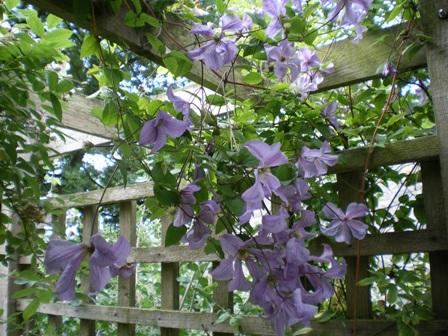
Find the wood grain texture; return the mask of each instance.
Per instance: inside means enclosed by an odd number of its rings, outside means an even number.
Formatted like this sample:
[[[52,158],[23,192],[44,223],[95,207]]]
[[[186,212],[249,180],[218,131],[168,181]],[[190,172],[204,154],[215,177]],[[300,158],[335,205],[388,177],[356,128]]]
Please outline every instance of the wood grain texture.
[[[98,231],[98,220],[96,212],[97,206],[88,206],[83,208],[83,217],[82,221],[83,225],[82,232],[82,238],[83,242],[89,243],[92,235]],[[95,322],[90,319],[80,319],[80,327],[79,336],[95,336]],[[89,276],[85,276],[81,278],[81,289],[85,294],[89,293]]]
[[[318,91],[322,91],[365,81],[377,77],[384,64],[395,57],[394,52],[396,48],[396,40],[402,30],[407,24],[390,27],[383,30],[367,32],[359,43],[355,43],[351,40],[345,40],[337,42],[332,45],[318,49],[318,53],[321,59],[330,60],[335,64],[335,71],[331,74],[325,76],[325,80],[320,86]],[[401,62],[400,71],[402,72],[422,67],[426,65],[426,56],[424,48],[416,54],[414,58],[410,58],[405,55]]]
[[[105,193],[101,203],[102,205],[106,204],[117,203],[129,200],[135,200],[153,196],[153,184],[148,182],[149,183],[140,183],[123,187],[116,187],[108,188]],[[57,196],[50,199],[49,200],[55,208],[83,207],[98,204],[103,193],[103,189],[85,192]]]
[[[228,281],[216,281],[218,285],[213,291],[213,302],[215,306],[215,312],[223,309],[227,309],[233,313],[233,292],[228,292]],[[233,333],[212,332],[214,336],[228,336],[233,335]],[[218,266],[220,262],[214,262],[213,265],[214,268]]]
[[[422,19],[422,24],[425,33],[430,39],[427,45],[427,61],[430,77],[432,98],[437,130],[437,134],[440,140],[439,145],[439,156],[443,189],[443,195],[446,203],[448,200],[448,106],[448,97],[447,93],[448,85],[446,70],[448,67],[448,21],[437,18],[439,9],[448,10],[448,0],[424,0],[419,3]],[[445,227],[448,232],[448,206],[444,206],[445,216]]]
[[[179,284],[177,280],[179,273],[179,262],[161,262],[161,309],[179,310]],[[161,326],[161,336],[175,336],[179,335],[179,330],[174,326],[169,326],[167,327]],[[171,222],[167,217],[161,219],[162,229],[162,246],[165,246],[166,233]]]
[[[363,318],[369,318],[371,315],[371,309],[370,286],[359,286],[358,281],[369,276],[369,257],[360,255],[364,245],[364,241],[357,241],[353,239],[353,244],[356,250],[355,256],[346,258],[347,266],[347,271],[345,279],[347,310],[347,316],[354,319]],[[363,171],[356,171],[348,173],[341,173],[337,175],[337,183],[339,194],[339,205],[344,211],[349,203],[360,201],[359,190],[361,182],[364,177]],[[357,329],[357,323],[352,326]]]
[[[37,310],[41,313],[104,321],[156,326],[217,332],[234,333],[238,332],[235,327],[231,326],[226,322],[215,325],[216,315],[211,313],[184,312],[180,311],[143,309],[124,307],[103,306],[91,305],[71,306],[67,304],[56,303],[54,304],[41,304]],[[375,320],[359,320],[357,336],[397,336],[397,331],[395,321]],[[312,335],[351,336],[351,320],[333,320],[323,324],[312,322],[311,326],[314,330]],[[244,316],[241,320],[241,330],[243,334],[266,335],[273,336],[275,335],[268,322],[260,317]],[[448,331],[448,320],[435,320],[421,323],[417,328],[422,336],[445,336]],[[17,308],[22,311],[30,300],[18,300]]]
[[[445,228],[445,215],[443,194],[439,160],[421,163],[421,167],[423,187],[424,204],[427,221],[427,225],[429,229],[439,230],[443,232]],[[436,318],[448,318],[448,274],[446,266],[448,258],[448,251],[429,252],[432,302],[432,309]]]
[[[126,201],[120,203],[119,216],[120,234],[128,240],[131,246],[136,246],[136,201]],[[120,276],[118,280],[118,305],[122,306],[135,307],[135,297],[136,291],[135,287],[136,283],[136,278],[135,273],[130,277],[126,278]],[[135,336],[135,325],[118,323],[118,336]]]
[[[381,147],[377,147],[373,153],[370,165],[371,169],[376,167],[396,164],[408,162],[431,160],[437,158],[439,150],[439,139],[435,136],[427,136],[411,140],[400,141]],[[119,187],[109,188],[105,193],[102,204],[118,203],[122,201],[131,200],[153,196],[153,187],[151,182],[134,184],[126,187],[127,188]],[[67,195],[60,195],[49,200],[55,208],[59,208],[80,207],[97,204],[104,190],[94,190],[94,191],[78,193]],[[337,165],[329,168],[329,173],[340,173],[358,170],[363,167],[367,152],[366,148],[358,148],[339,152],[340,157]]]
[[[372,32],[366,33],[363,40],[357,45],[350,41],[336,42],[331,48],[331,58],[335,64],[335,72],[326,79],[320,90],[324,90],[358,82],[378,76],[378,67],[387,62],[394,49],[394,40],[400,28],[394,27],[381,32]],[[97,11],[96,24],[97,33],[123,46],[128,47],[138,54],[146,57],[156,63],[163,65],[162,57],[157,51],[152,49],[144,35],[152,30],[148,28],[133,29],[124,24],[125,7],[116,14],[107,13],[107,10]],[[191,45],[194,41],[194,37],[181,20],[170,14],[158,35],[161,40],[169,49],[185,52],[184,46]],[[47,0],[26,0],[41,9],[59,16],[66,20],[73,22],[84,28],[91,30],[93,25],[92,20],[83,20],[76,17],[72,9],[74,0],[67,1]],[[198,62],[194,62],[192,69],[186,77],[197,83],[203,82],[204,86],[213,89],[222,87],[223,71],[215,73],[204,67]],[[423,53],[419,53],[414,59],[403,59],[401,68],[401,72],[425,66],[426,60]],[[245,86],[237,85],[237,95],[239,99],[247,99],[254,90]],[[242,77],[238,68],[235,72],[235,81],[241,83]],[[328,46],[319,51],[320,56],[327,54]],[[237,64],[244,63],[243,59],[237,59]]]

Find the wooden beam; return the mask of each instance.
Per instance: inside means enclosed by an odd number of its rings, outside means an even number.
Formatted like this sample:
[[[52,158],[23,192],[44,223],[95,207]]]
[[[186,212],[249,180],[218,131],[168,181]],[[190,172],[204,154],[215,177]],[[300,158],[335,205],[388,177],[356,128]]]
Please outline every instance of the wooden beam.
[[[443,231],[437,230],[420,230],[418,231],[411,231],[395,232],[373,235],[367,235],[362,242],[361,256],[366,256],[409,253],[418,252],[444,251],[448,250],[448,240]],[[138,262],[158,263],[161,262],[203,262],[220,261],[219,257],[214,254],[206,254],[200,250],[192,250],[187,246],[171,246],[167,247],[137,248],[133,250],[130,258]],[[357,255],[356,246],[339,243],[333,243],[325,237],[321,237],[311,242],[310,249],[313,254],[321,254],[322,250],[322,243],[326,243],[331,245],[336,256],[353,257]]]
[[[241,320],[240,329],[231,326],[226,322],[215,325],[216,315],[211,313],[186,312],[182,311],[144,309],[121,307],[89,305],[76,306],[59,303],[41,304],[38,309],[40,313],[94,320],[166,327],[198,330],[209,332],[239,333],[271,336],[275,335],[268,321],[262,318],[253,316],[244,316]],[[395,321],[379,320],[358,320],[357,336],[364,336],[390,336],[398,334]],[[351,320],[333,320],[325,323],[312,322],[311,326],[314,330],[312,335],[321,335],[344,336],[351,335]],[[444,335],[448,327],[448,320],[422,321],[417,327],[421,334],[429,336]],[[30,301],[26,299],[18,300],[17,308],[22,311]]]
[[[126,201],[120,203],[119,218],[120,230],[120,234],[128,240],[131,246],[136,246],[136,201]],[[134,307],[136,302],[135,294],[136,294],[136,277],[135,273],[130,277],[124,277],[120,276],[118,280],[118,305],[123,306]],[[129,324],[123,324],[119,323],[117,327],[118,336],[135,336],[135,325]]]
[[[448,87],[448,82],[446,74],[446,70],[448,67],[448,21],[443,18],[439,18],[438,14],[440,10],[448,11],[448,0],[426,0],[419,2],[422,19],[422,23],[425,33],[429,37],[427,45],[427,60],[430,77],[433,107],[436,123],[437,133],[440,140],[439,156],[443,193],[443,197],[445,201],[444,212],[445,210],[445,228],[448,232],[448,152],[448,95],[446,94]]]
[[[378,32],[370,32],[366,33],[363,40],[357,45],[349,41],[342,41],[334,43],[331,47],[330,57],[325,59],[335,61],[335,72],[327,77],[326,81],[322,84],[320,90],[325,90],[359,82],[378,76],[378,67],[387,62],[395,47],[393,42],[400,30],[397,26]],[[148,28],[130,28],[125,25],[124,17],[128,10],[124,7],[115,14],[110,13],[105,10],[96,12],[96,33],[123,46],[128,47],[138,54],[146,57],[156,63],[163,65],[163,58],[157,51],[152,49],[146,38],[146,34],[152,30]],[[193,35],[183,22],[173,15],[169,15],[161,30],[157,32],[159,38],[169,49],[185,52],[184,46],[192,45],[195,39]],[[27,0],[27,2],[87,29],[92,30],[93,22],[76,17],[73,8],[74,0],[67,1],[49,0]],[[203,83],[205,87],[212,89],[221,88],[223,71],[215,73],[204,67],[198,62],[194,62],[192,69],[186,77],[197,83]],[[424,52],[420,52],[412,59],[404,58],[401,63],[401,72],[425,66],[426,62]],[[237,84],[237,96],[241,99],[248,98],[254,90]],[[237,68],[235,72],[235,82],[242,82],[241,71]],[[321,48],[318,53],[322,56],[328,54],[329,46]],[[235,63],[240,64],[245,62],[240,59]]]
[[[440,172],[440,165],[438,160],[422,163],[421,166],[423,189],[424,205],[428,229],[445,231],[445,218],[444,203],[442,187],[442,182]],[[448,259],[448,251],[429,252],[432,304],[432,308],[435,318],[448,318],[448,289],[446,285],[448,282],[448,273],[446,270],[446,263]]]
[[[108,188],[104,194],[101,204],[105,204],[118,203],[122,201],[133,200],[154,196],[152,183],[147,182],[126,186],[128,187],[116,187]],[[55,196],[47,200],[56,208],[60,208],[81,207],[98,204],[99,201],[103,193],[103,189],[87,192],[83,192],[66,195]]]

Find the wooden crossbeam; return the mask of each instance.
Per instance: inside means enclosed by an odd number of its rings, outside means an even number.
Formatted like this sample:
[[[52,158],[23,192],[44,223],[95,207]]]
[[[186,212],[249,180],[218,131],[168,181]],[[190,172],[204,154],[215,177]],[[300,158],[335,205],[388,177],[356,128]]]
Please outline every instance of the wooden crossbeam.
[[[217,317],[214,313],[205,313],[150,309],[143,309],[123,307],[88,305],[76,306],[58,303],[51,304],[41,304],[38,309],[40,313],[94,320],[156,326],[164,328],[176,328],[229,333],[239,333],[259,335],[275,335],[268,321],[260,317],[244,316],[241,320],[240,329],[225,322],[218,324],[214,323]],[[395,321],[379,320],[357,320],[357,335],[366,336],[377,335],[381,336],[398,334]],[[351,335],[351,320],[333,320],[325,323],[312,322],[313,335],[330,335],[339,336]],[[422,321],[416,328],[423,335],[443,335],[448,329],[448,320]],[[23,299],[18,301],[17,309],[23,311],[31,300]]]
[[[324,90],[364,81],[378,76],[378,68],[388,61],[389,57],[394,54],[395,46],[393,42],[400,31],[399,27],[391,27],[383,31],[366,33],[363,39],[359,44],[354,44],[350,41],[340,41],[335,43],[330,47],[322,47],[317,53],[322,57],[329,54],[328,60],[334,60],[335,72],[327,77],[319,90]],[[127,9],[123,7],[117,14],[97,10],[95,24],[97,34],[128,48],[158,64],[163,65],[163,58],[157,51],[152,49],[146,38],[146,34],[152,30],[148,28],[130,28],[125,25],[124,19]],[[193,44],[194,37],[184,23],[173,15],[169,15],[161,30],[157,32],[158,36],[169,49],[185,52],[184,46]],[[49,0],[27,0],[27,2],[87,29],[93,30],[93,20],[79,19],[74,13],[74,0],[67,1]],[[214,90],[222,87],[222,80],[224,72],[214,72],[204,67],[198,62],[194,62],[192,69],[186,77],[197,83],[202,83],[207,87]],[[421,51],[411,59],[404,57],[401,63],[401,71],[405,71],[426,66],[425,52]],[[248,98],[253,89],[237,84],[237,95],[239,99]],[[241,83],[242,77],[238,67],[235,71],[235,81]],[[240,58],[236,63],[245,63]]]

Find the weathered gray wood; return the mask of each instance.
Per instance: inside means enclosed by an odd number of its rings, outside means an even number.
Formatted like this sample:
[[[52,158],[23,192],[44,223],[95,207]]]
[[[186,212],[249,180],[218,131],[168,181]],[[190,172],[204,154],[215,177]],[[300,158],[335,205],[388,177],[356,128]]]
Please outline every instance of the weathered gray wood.
[[[120,220],[120,234],[130,241],[131,246],[135,246],[136,242],[136,202],[133,201],[120,202],[119,222]],[[135,307],[135,274],[128,278],[119,277],[118,286],[118,305],[121,306]],[[131,336],[135,335],[135,325],[129,324],[124,324],[118,323],[118,336]]]
[[[421,167],[423,187],[424,204],[428,228],[444,231],[445,227],[445,221],[444,202],[442,188],[442,183],[440,173],[440,166],[438,160],[421,163]],[[432,309],[436,318],[448,318],[448,273],[446,268],[448,257],[448,251],[429,252],[431,284],[432,304]]]
[[[213,292],[213,302],[217,308],[216,311],[223,309],[227,309],[233,312],[233,292],[228,292],[228,281],[216,281],[218,285]],[[215,336],[229,336],[234,334],[227,333],[215,332],[212,334]],[[212,267],[217,267],[219,264],[219,262],[214,262]]]
[[[430,160],[438,157],[439,149],[439,142],[436,136],[426,136],[411,140],[399,141],[394,143],[388,144],[383,147],[375,147],[374,151],[369,162],[369,169],[378,167],[410,162]],[[337,165],[329,168],[329,173],[343,173],[363,169],[366,160],[367,152],[367,148],[356,148],[347,150],[339,153],[340,155]]]
[[[201,313],[166,310],[141,309],[135,308],[91,305],[73,306],[66,304],[55,304],[40,304],[38,311],[45,314],[51,314],[104,321],[126,323],[133,323],[141,325],[150,325],[162,327],[172,327],[176,328],[212,331],[230,333],[236,333],[240,331],[226,322],[215,325],[216,315],[211,313]],[[357,336],[397,336],[396,322],[383,320],[358,320]],[[312,335],[351,336],[351,320],[333,320],[326,323],[318,323],[312,322],[311,326],[314,330]],[[260,317],[244,316],[241,320],[241,330],[243,334],[266,335],[275,335],[268,322]],[[417,328],[423,336],[439,336],[446,335],[448,331],[448,320],[436,320],[421,323]],[[18,300],[18,309],[22,311],[30,300]]]
[[[446,203],[448,200],[448,106],[448,97],[447,92],[448,84],[446,70],[448,67],[448,21],[438,18],[438,10],[448,10],[448,0],[424,0],[419,3],[422,17],[422,25],[426,35],[430,37],[430,41],[427,44],[427,60],[428,68],[431,80],[431,87],[433,107],[436,122],[437,132],[440,142],[439,154],[443,191],[443,195]],[[448,232],[448,206],[444,205],[445,217],[445,228]]]
[[[161,309],[179,310],[179,284],[177,280],[179,273],[179,263],[175,262],[162,262],[161,267]],[[161,327],[161,336],[177,336],[180,330],[172,328],[175,326],[169,326],[167,327]],[[165,246],[166,233],[168,228],[171,223],[167,217],[161,219],[162,225],[162,246]]]
[[[332,47],[333,51],[331,57],[335,64],[335,72],[326,79],[320,90],[342,86],[372,78],[378,75],[377,70],[380,65],[386,63],[394,48],[393,41],[397,33],[398,28],[390,28],[383,32],[366,33],[364,38],[359,45],[353,45],[351,41],[336,42]],[[138,54],[142,55],[159,64],[164,64],[161,56],[157,51],[152,50],[144,35],[150,30],[148,28],[134,29],[126,26],[123,19],[127,9],[123,8],[115,16],[105,10],[96,9],[96,32],[100,35],[105,37],[122,45],[126,45]],[[179,19],[170,15],[157,36],[172,50],[185,51],[184,46],[194,43],[194,37]],[[32,4],[43,10],[50,12],[90,30],[93,28],[93,21],[77,18],[73,10],[73,1],[41,0],[27,0]],[[199,62],[194,62],[193,67],[187,77],[198,83],[203,82],[206,87],[213,89],[221,86],[222,72],[215,73],[204,67],[204,71]],[[420,52],[414,59],[403,59],[401,69],[403,71],[425,66],[425,56]],[[245,86],[237,85],[237,94],[239,98],[247,98],[253,90]],[[237,82],[242,83],[240,71],[238,68],[235,76]],[[326,52],[326,47],[319,52],[323,56]],[[383,43],[373,43],[379,40],[384,41]],[[240,60],[236,63],[244,62]]]
[[[346,40],[335,43],[331,46],[318,49],[319,56],[333,62],[335,66],[335,72],[326,76],[324,81],[320,86],[318,91],[322,91],[361,82],[378,76],[378,71],[393,55],[396,45],[395,40],[406,25],[404,24],[387,28],[383,30],[367,32],[359,43],[354,43],[350,40]],[[403,58],[399,70],[402,72],[425,66],[426,62],[425,50],[421,49],[414,58],[409,58],[406,54]]]
[[[353,243],[356,247],[356,256],[346,258],[347,266],[347,271],[345,279],[347,308],[347,315],[356,321],[359,318],[370,318],[371,313],[370,286],[364,286],[362,287],[358,285],[358,281],[368,276],[369,262],[369,257],[360,255],[364,245],[362,241],[354,241]],[[361,170],[356,172],[337,174],[337,180],[340,206],[345,209],[350,202],[359,202],[361,181],[365,177]],[[357,331],[357,324],[352,325]]]
[[[55,208],[83,207],[98,204],[104,192],[104,195],[101,202],[102,205],[114,203],[118,203],[122,201],[133,200],[153,196],[153,187],[152,183],[140,183],[133,185],[129,185],[126,187],[118,187],[108,188],[105,193],[103,189],[87,192],[83,192],[66,195],[63,195],[51,198],[50,201]]]
[[[50,239],[65,239],[65,224],[66,219],[65,212],[62,216],[51,215],[51,223],[53,231]],[[62,333],[61,329],[63,324],[62,317],[55,315],[48,315],[48,323],[47,334],[50,336],[56,336]]]
[[[23,320],[21,316],[15,314],[18,312],[17,307],[17,300],[13,299],[13,294],[17,291],[24,288],[22,286],[15,284],[15,278],[10,275],[17,271],[23,270],[23,267],[28,267],[21,265],[18,261],[20,256],[13,256],[8,260],[7,273],[9,275],[7,279],[6,290],[6,305],[5,314],[4,314],[7,319],[6,330],[6,336],[20,336],[24,330],[22,330],[23,326]],[[18,233],[22,230],[18,216],[14,213],[12,216],[12,222],[9,229],[13,236]]]
[[[98,219],[96,215],[96,206],[89,206],[84,208],[83,209],[83,220],[82,239],[84,243],[89,243],[92,235],[98,231]],[[80,324],[80,336],[95,336],[95,321],[91,321],[90,319],[81,319]],[[81,288],[84,293],[89,294],[89,277],[83,277],[81,280]]]

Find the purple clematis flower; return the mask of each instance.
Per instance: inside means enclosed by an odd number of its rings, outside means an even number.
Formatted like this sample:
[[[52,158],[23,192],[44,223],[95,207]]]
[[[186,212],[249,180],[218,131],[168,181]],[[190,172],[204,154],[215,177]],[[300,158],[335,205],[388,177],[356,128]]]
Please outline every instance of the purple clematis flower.
[[[306,48],[301,48],[298,52],[298,58],[300,62],[300,69],[302,72],[306,72],[309,68],[318,66],[321,64],[320,60],[315,51],[312,51],[311,49],[304,47]]]
[[[51,240],[48,244],[45,254],[44,263],[47,274],[55,274],[62,273],[56,285],[55,292],[60,300],[73,300],[75,297],[75,290],[76,282],[75,277],[76,273],[79,268],[82,261],[88,253],[88,247],[84,244],[76,244],[62,240]]]
[[[247,291],[252,287],[245,277],[243,271],[242,263],[244,260],[249,269],[258,269],[254,260],[250,254],[248,247],[250,241],[244,242],[238,237],[230,234],[225,234],[219,237],[222,248],[226,254],[226,258],[222,260],[218,266],[210,273],[215,280],[224,281],[230,280],[228,287],[229,291],[239,290],[243,291]]]
[[[251,31],[252,30],[253,22],[250,16],[246,14],[247,15],[244,15],[242,22],[242,27],[241,32],[243,33],[247,33]]]
[[[278,233],[287,229],[288,228],[288,224],[287,220],[289,216],[288,212],[282,207],[281,207],[277,214],[271,215],[264,215],[262,219],[262,227],[264,231],[272,233]]]
[[[180,203],[177,208],[173,224],[174,226],[179,227],[189,223],[194,218],[194,213],[192,205],[196,204],[196,199],[193,194],[201,189],[199,186],[191,182],[190,184],[180,191]]]
[[[276,189],[275,193],[283,202],[288,208],[290,208],[296,212],[299,212],[301,209],[301,202],[310,198],[311,196],[309,192],[309,187],[306,181],[300,178],[298,178],[292,183],[288,185],[283,185]]]
[[[161,110],[154,119],[149,120],[144,124],[141,132],[139,141],[140,145],[152,145],[152,153],[157,152],[165,145],[168,136],[173,138],[177,138],[181,136],[189,127],[189,123],[185,121],[181,121],[174,118],[165,112],[166,111]]]
[[[323,213],[325,217],[331,220],[330,224],[326,227],[321,227],[322,233],[328,236],[333,236],[337,242],[343,242],[350,244],[352,236],[359,240],[363,239],[366,233],[368,226],[355,218],[361,218],[366,216],[368,212],[367,208],[364,204],[356,203],[351,203],[349,204],[345,213],[335,205],[332,203],[327,203],[323,209]]]
[[[292,8],[296,10],[298,13],[302,13],[303,11],[302,0],[292,0]]]
[[[336,129],[340,129],[340,125],[338,121],[335,113],[338,106],[338,101],[337,103],[336,101],[331,103],[323,109],[321,111],[321,115],[326,119],[327,119],[330,124]]]
[[[234,15],[223,15],[220,20],[220,32],[216,36],[211,25],[201,25],[195,24],[192,29],[192,33],[213,39],[206,42],[198,48],[188,52],[188,56],[193,60],[200,60],[211,69],[216,71],[220,69],[225,65],[231,63],[237,55],[237,48],[234,40],[229,39],[224,37],[226,32],[240,32],[244,29],[247,29],[247,19],[244,27],[244,25],[240,18]]]
[[[370,6],[373,0],[337,0],[336,6],[331,10],[328,16],[330,21],[335,21],[340,17],[342,26],[351,26],[355,27],[356,33],[357,35],[354,42],[361,40],[362,35],[366,29],[360,23],[366,16]],[[330,3],[334,3],[334,0],[321,0],[322,5],[325,6]]]
[[[300,69],[300,61],[297,57],[297,55],[293,48],[292,44],[288,40],[283,40],[276,46],[265,45],[265,48],[268,61],[274,63],[274,72],[278,79],[278,80],[282,81],[286,75],[289,69],[290,78],[288,79],[293,82],[297,77],[299,73]]]
[[[175,95],[173,91],[172,86],[169,86],[167,90],[167,95],[168,99],[172,102],[175,110],[183,114],[184,121],[186,121],[191,124],[189,116],[190,104],[181,98]]]
[[[213,200],[209,200],[201,203],[199,215],[197,219],[194,223],[191,229],[183,238],[184,242],[188,242],[190,249],[198,249],[203,247],[210,236],[212,232],[209,228],[207,224],[215,224],[217,219],[217,215],[220,209],[218,203]]]
[[[301,73],[292,84],[292,88],[296,93],[300,94],[301,98],[304,99],[309,95],[309,93],[317,90],[319,85],[323,82],[323,76],[320,71],[316,71],[312,73]]]
[[[104,288],[112,276],[118,275],[130,277],[134,271],[134,266],[127,263],[127,258],[131,251],[131,247],[128,241],[121,235],[114,245],[108,244],[102,236],[98,234],[94,234],[91,239],[91,244],[94,250],[90,258],[89,266],[90,274],[90,294],[96,294]]]
[[[248,189],[241,195],[246,204],[245,212],[240,217],[240,223],[245,223],[249,220],[254,210],[261,209],[263,199],[270,196],[277,189],[281,186],[281,184],[277,177],[271,174],[269,168],[288,163],[288,159],[280,150],[281,145],[278,143],[271,145],[269,145],[261,141],[256,140],[247,142],[244,146],[254,157],[258,159],[259,163],[255,172],[255,182],[253,186]]]
[[[309,149],[307,146],[303,147],[300,157],[296,164],[300,170],[304,178],[308,178],[321,175],[326,174],[327,170],[327,166],[333,166],[337,163],[338,156],[336,155],[328,154],[332,152],[331,151],[329,143],[325,141],[322,145],[320,149]]]
[[[264,11],[267,15],[271,17],[271,20],[267,28],[266,33],[268,37],[273,38],[280,32],[283,36],[283,31],[282,18],[286,13],[286,4],[289,0],[263,0],[263,7]]]
[[[61,240],[53,240],[49,242],[45,253],[44,262],[46,270],[48,274],[53,274],[62,273],[56,285],[55,292],[60,300],[73,300],[75,297],[75,292],[76,282],[75,277],[82,261],[89,253],[93,252],[90,258],[90,293],[95,294],[105,287],[110,278],[117,275],[128,277],[132,275],[134,271],[134,265],[127,264],[127,259],[131,251],[130,243],[122,236],[112,247],[98,234],[91,237],[90,247],[83,243],[77,244]]]

